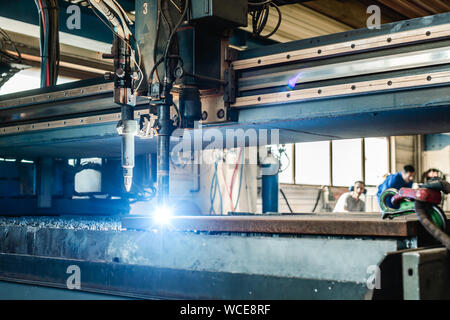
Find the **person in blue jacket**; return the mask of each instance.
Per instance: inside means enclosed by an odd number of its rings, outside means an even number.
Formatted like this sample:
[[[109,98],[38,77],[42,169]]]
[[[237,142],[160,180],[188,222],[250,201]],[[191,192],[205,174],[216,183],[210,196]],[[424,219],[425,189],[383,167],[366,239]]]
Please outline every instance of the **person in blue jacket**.
[[[379,204],[381,194],[388,188],[394,188],[398,190],[403,187],[408,188],[412,187],[415,174],[415,168],[411,165],[404,166],[402,171],[397,173],[388,175],[385,180],[378,188],[377,199]]]

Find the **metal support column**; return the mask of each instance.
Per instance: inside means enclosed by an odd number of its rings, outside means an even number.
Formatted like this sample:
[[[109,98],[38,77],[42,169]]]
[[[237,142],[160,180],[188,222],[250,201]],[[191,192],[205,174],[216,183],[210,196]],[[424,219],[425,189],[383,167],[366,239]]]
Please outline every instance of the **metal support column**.
[[[450,276],[449,272],[450,264],[450,256],[448,252],[445,248],[430,248],[411,252],[407,252],[402,254],[403,294],[405,300],[442,299],[450,299],[450,291],[448,290],[450,282]]]
[[[39,161],[38,168],[38,187],[37,208],[50,208],[52,205],[53,178],[53,159],[49,158],[43,158]]]

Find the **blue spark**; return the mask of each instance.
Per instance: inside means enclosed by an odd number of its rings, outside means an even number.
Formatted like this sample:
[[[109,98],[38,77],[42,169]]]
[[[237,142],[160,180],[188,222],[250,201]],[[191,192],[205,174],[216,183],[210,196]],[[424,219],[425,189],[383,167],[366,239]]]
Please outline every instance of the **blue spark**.
[[[299,73],[295,76],[290,79],[289,79],[288,83],[288,87],[291,89],[294,89],[296,85],[298,80],[301,76],[301,72]]]

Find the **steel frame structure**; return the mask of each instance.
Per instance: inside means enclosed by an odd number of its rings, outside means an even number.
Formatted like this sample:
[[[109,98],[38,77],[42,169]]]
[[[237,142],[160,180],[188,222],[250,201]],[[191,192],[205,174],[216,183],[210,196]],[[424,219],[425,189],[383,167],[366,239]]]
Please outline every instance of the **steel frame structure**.
[[[405,249],[417,250],[422,241],[409,222],[385,228],[386,222],[363,222],[330,221],[323,217],[315,216],[302,219],[298,217],[275,223],[269,217],[264,220],[227,217],[183,220],[181,229],[158,236],[152,229],[142,232],[128,230],[120,232],[78,232],[71,230],[33,229],[6,227],[1,229],[5,240],[0,256],[0,276],[2,280],[63,288],[66,263],[78,263],[88,271],[85,291],[142,298],[351,298],[377,297],[377,292],[368,292],[364,278],[367,265],[374,264],[386,268],[399,268],[399,255],[409,255],[398,250]],[[280,129],[280,143],[376,136],[436,133],[450,131],[450,88],[449,37],[450,13],[381,26],[380,30],[360,30],[240,52],[229,71],[235,75],[236,100],[228,107],[235,121],[205,121],[203,130],[215,129],[224,130],[231,128]],[[120,141],[115,128],[121,112],[112,102],[113,91],[112,84],[99,79],[4,96],[0,100],[0,153],[6,157],[119,157]],[[137,154],[155,153],[155,139],[139,139],[136,146]],[[404,298],[401,279],[397,278],[382,297]],[[203,107],[211,113],[226,107],[221,100],[203,98]],[[137,100],[134,116],[139,117],[148,112],[147,99]],[[289,252],[291,259],[282,264],[275,257],[277,252]],[[420,280],[404,278],[404,287],[416,287]],[[304,226],[305,221],[316,228],[314,234],[307,235]],[[238,269],[229,269],[237,259],[249,262],[245,267],[236,263]],[[295,257],[303,257],[304,269],[299,270]],[[40,266],[41,275],[32,272],[29,265]],[[131,272],[142,275],[131,282],[127,277]],[[329,229],[333,223],[342,228],[338,233]],[[346,230],[356,226],[360,228],[358,232],[347,234]],[[165,240],[167,252],[156,251]],[[124,225],[133,228],[133,220],[124,220]],[[408,263],[417,265],[416,252]],[[215,264],[210,255],[220,253]],[[183,252],[192,252],[195,259],[185,256]],[[359,267],[353,275],[347,267]],[[271,252],[261,253],[260,248],[271,248]],[[343,252],[348,260],[341,266]],[[100,250],[88,251],[89,244]],[[328,248],[314,257],[319,248]],[[102,279],[99,274],[112,276]]]

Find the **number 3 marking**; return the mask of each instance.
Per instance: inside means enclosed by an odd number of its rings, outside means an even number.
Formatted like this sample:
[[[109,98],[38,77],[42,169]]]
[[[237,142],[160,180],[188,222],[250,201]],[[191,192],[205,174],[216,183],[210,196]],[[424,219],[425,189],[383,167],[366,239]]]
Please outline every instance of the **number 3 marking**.
[[[143,6],[144,8],[143,13],[145,16],[148,12],[148,4],[145,2]]]

